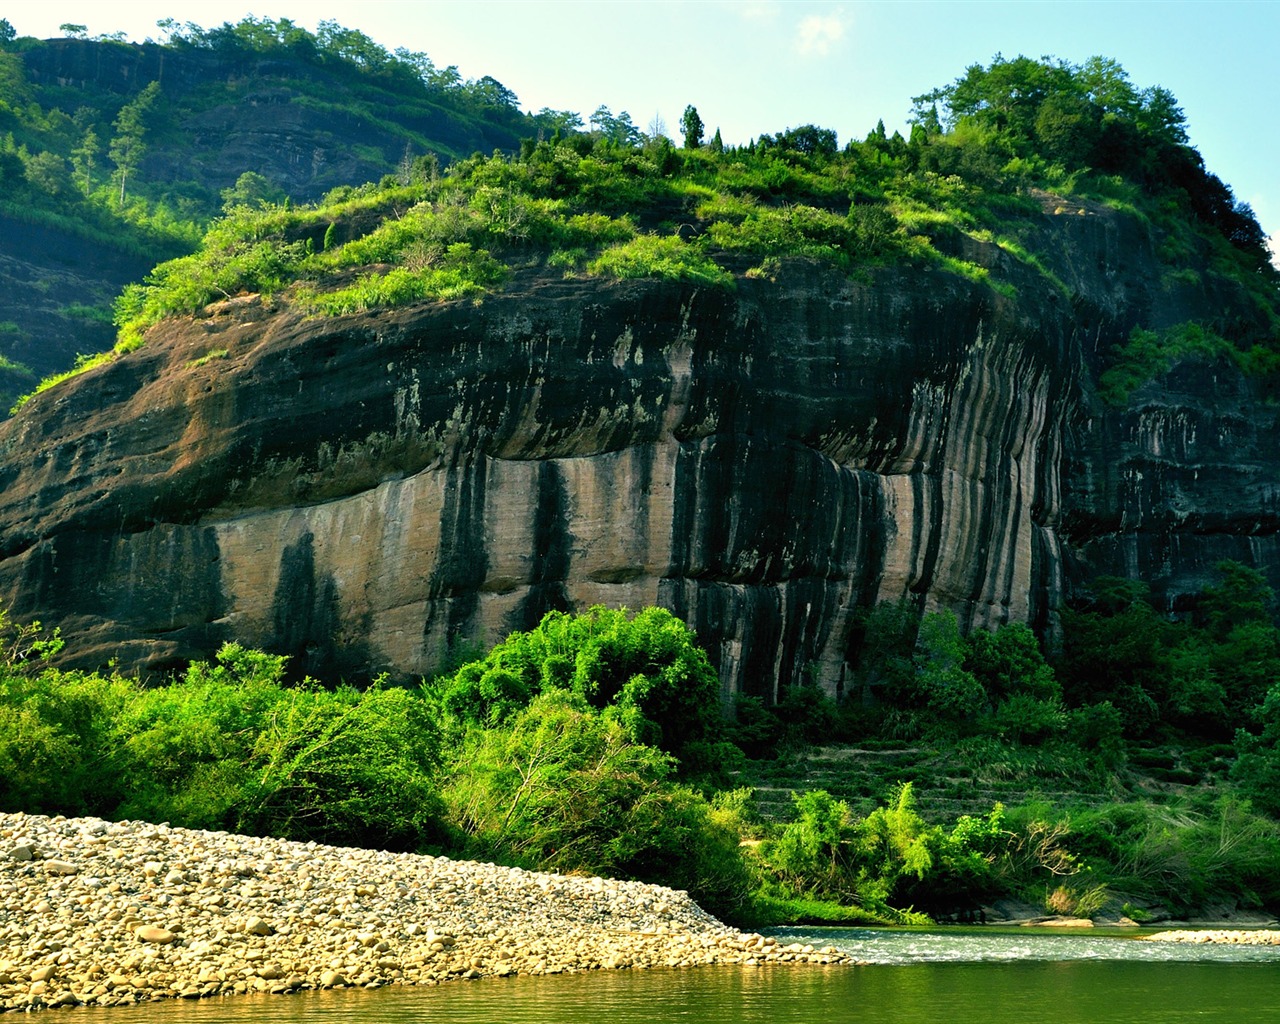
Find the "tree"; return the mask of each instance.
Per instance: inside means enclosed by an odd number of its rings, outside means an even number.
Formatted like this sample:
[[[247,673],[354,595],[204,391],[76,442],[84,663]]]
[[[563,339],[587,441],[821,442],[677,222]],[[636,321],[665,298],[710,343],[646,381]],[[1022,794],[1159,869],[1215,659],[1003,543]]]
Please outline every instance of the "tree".
[[[955,615],[949,611],[926,614],[921,621],[914,661],[917,668],[915,683],[917,698],[934,726],[958,723],[975,715],[986,705],[987,695],[974,675],[963,666],[966,649]]]
[[[1127,579],[1103,576],[1093,580],[1091,604],[1084,610],[1066,610],[1063,614],[1063,644],[1057,675],[1068,703],[1077,706],[1109,702],[1122,714],[1127,735],[1139,735],[1150,729],[1159,718],[1159,706],[1166,694],[1169,677],[1167,636],[1169,626],[1150,604],[1148,585]]]
[[[119,203],[123,205],[126,198],[126,188],[128,179],[137,169],[146,151],[144,138],[146,130],[146,116],[154,104],[159,94],[159,82],[152,82],[131,102],[122,107],[114,123],[116,134],[109,148],[109,156],[116,166],[120,186]]]
[[[780,148],[811,156],[833,156],[837,151],[837,136],[835,130],[817,127],[811,124],[807,124],[794,128],[789,128],[777,136],[776,145]],[[879,122],[878,129],[883,132],[883,122]]]
[[[596,709],[611,709],[634,741],[654,745],[681,758],[691,752],[692,746],[714,739],[722,724],[718,678],[689,628],[665,610],[650,607],[630,617],[624,612],[595,607],[581,616],[549,612],[535,629],[511,634],[482,660],[465,665],[442,684],[441,701],[445,710],[460,720],[500,726],[513,719],[537,694],[552,689],[570,690]]]
[[[13,25],[6,19],[0,17],[0,49],[6,49],[13,41],[16,37],[16,31]]]
[[[687,105],[681,118],[680,125],[685,149],[697,149],[702,144],[704,132],[704,125],[694,105]]]
[[[515,111],[519,109],[518,97],[513,91],[491,76],[483,76],[473,87],[474,94],[486,104]]]
[[[76,173],[82,178],[82,191],[86,196],[91,194],[93,186],[93,169],[96,158],[101,152],[101,147],[97,134],[92,125],[88,125],[85,129],[79,146],[72,151],[72,163]]]
[[[551,134],[558,132],[563,136],[572,132],[579,132],[583,127],[583,121],[579,113],[569,110],[555,110],[544,106],[534,117],[541,130]]]
[[[82,24],[64,23],[59,26],[59,31],[65,35],[72,38],[83,39],[87,37],[87,26]]]
[[[32,156],[26,163],[25,175],[27,179],[33,186],[50,195],[56,197],[71,191],[72,183],[67,168],[65,159],[50,151],[45,151]]]
[[[589,123],[600,136],[620,146],[629,147],[637,145],[641,140],[641,134],[626,110],[615,117],[607,106],[601,104],[589,118]]]
[[[233,187],[221,191],[224,213],[231,214],[236,208],[259,209],[282,203],[287,199],[284,190],[262,175],[252,171],[245,171],[237,180]]]

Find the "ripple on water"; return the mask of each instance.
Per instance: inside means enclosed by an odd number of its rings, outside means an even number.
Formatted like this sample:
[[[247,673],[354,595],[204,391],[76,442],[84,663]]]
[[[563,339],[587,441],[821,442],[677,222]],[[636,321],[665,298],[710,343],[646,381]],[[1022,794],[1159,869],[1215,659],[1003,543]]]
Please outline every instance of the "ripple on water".
[[[1067,932],[1053,929],[989,928],[937,932],[909,929],[883,929],[793,928],[773,930],[779,941],[832,945],[868,963],[898,965],[926,962],[978,963],[983,962],[1042,962],[1092,960],[1169,963],[1247,963],[1280,961],[1280,946],[1258,946],[1223,944],[1198,944],[1144,941],[1139,933],[1095,930]]]

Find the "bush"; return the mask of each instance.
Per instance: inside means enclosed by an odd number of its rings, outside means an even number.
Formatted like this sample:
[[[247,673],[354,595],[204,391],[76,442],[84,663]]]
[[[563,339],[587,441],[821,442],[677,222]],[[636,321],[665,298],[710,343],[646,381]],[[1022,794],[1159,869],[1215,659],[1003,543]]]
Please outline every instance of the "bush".
[[[734,287],[733,275],[722,269],[696,248],[676,236],[651,235],[640,235],[630,241],[608,248],[587,266],[591,273],[610,276],[622,279],[655,277],[667,280],[686,281],[714,287]]]
[[[547,689],[567,689],[595,709],[608,709],[635,742],[652,744],[683,760],[699,745],[718,739],[722,728],[719,681],[691,631],[667,611],[652,607],[633,615],[596,606],[580,616],[551,611],[534,630],[513,634],[492,649],[483,660],[463,666],[437,685],[442,709],[461,721],[497,726],[506,724],[535,696]]]
[[[597,711],[579,694],[550,686],[498,728],[470,729],[458,747],[442,791],[457,830],[467,837],[467,851],[474,855],[539,869],[641,878],[686,889],[709,906],[726,912],[744,901],[749,882],[738,851],[739,838],[733,806],[714,808],[694,792],[672,783],[673,758],[650,746],[636,742],[614,710]]]

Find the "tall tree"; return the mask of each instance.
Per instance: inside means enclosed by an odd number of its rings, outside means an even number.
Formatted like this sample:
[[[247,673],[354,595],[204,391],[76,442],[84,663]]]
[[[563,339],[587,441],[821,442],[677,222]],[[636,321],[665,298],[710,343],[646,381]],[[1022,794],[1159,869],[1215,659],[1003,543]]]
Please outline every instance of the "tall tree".
[[[137,169],[145,153],[146,116],[159,94],[159,82],[152,82],[131,102],[122,107],[114,123],[116,134],[110,145],[109,156],[115,165],[120,186],[119,203],[123,206],[127,193],[126,188],[128,179]]]
[[[694,149],[700,147],[703,141],[704,131],[704,124],[695,107],[690,104],[685,107],[680,123],[685,149]]]
[[[95,159],[101,153],[101,145],[94,127],[90,123],[85,129],[79,146],[72,150],[72,163],[75,170],[82,180],[82,191],[87,196],[92,193],[93,183],[92,179]]]

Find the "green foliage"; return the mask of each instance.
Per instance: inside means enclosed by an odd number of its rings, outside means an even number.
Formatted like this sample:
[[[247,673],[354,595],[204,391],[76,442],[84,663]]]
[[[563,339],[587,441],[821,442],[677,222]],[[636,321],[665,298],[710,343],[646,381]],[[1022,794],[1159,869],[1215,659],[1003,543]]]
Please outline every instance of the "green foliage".
[[[1063,817],[1059,839],[1069,850],[1081,874],[1112,889],[1159,902],[1179,912],[1226,898],[1238,900],[1246,906],[1271,905],[1280,895],[1275,873],[1280,864],[1280,826],[1259,816],[1236,797],[1224,796],[1211,802],[1168,807],[1136,803],[1117,803]]]
[[[545,110],[534,121],[562,129],[546,141],[525,140],[517,155],[456,159],[442,177],[436,153],[414,158],[419,139],[362,102],[359,115],[406,139],[403,155],[379,184],[335,188],[317,205],[292,207],[266,179],[249,171],[221,196],[227,217],[211,226],[200,253],[147,281],[143,317],[126,319],[120,340],[133,348],[156,317],[183,314],[223,292],[289,289],[316,313],[343,313],[406,302],[478,296],[503,284],[513,267],[548,266],[621,278],[656,277],[731,288],[739,254],[754,258],[750,278],[777,280],[785,258],[805,258],[854,275],[883,264],[923,263],[1009,298],[1017,291],[1002,271],[1015,267],[1066,294],[1055,253],[1043,251],[1041,212],[1044,190],[1096,196],[1159,225],[1172,264],[1184,265],[1186,254],[1213,253],[1213,275],[1242,281],[1256,309],[1222,336],[1193,325],[1154,339],[1137,331],[1104,374],[1100,392],[1110,401],[1125,401],[1132,388],[1180,358],[1230,356],[1248,373],[1280,379],[1274,324],[1280,321],[1266,266],[1251,265],[1250,220],[1211,176],[1196,178],[1194,156],[1180,136],[1181,113],[1165,90],[1136,90],[1116,64],[1095,59],[1083,65],[996,57],[989,68],[976,65],[953,85],[921,97],[911,143],[880,130],[839,150],[834,132],[810,124],[737,148],[701,146],[701,117],[688,108],[684,151],[641,135],[627,115],[596,109],[587,135],[564,134],[582,118]],[[263,53],[323,69],[323,81],[401,89],[402,96],[448,97],[509,127],[521,122],[509,90],[489,77],[469,84],[421,54],[389,53],[362,35],[329,23],[313,34],[285,20],[249,19],[212,30],[173,27],[169,45],[241,60]],[[117,179],[136,178],[126,143],[149,143],[163,120],[159,97],[143,92],[113,112],[40,113],[41,147],[11,145],[16,189],[48,196],[68,190],[66,156],[72,157],[74,187],[92,201],[97,132],[114,122]],[[164,208],[116,198],[110,214],[179,233]],[[297,80],[298,102],[349,113],[308,75]],[[24,216],[49,216],[46,208],[14,200],[13,207]],[[1162,211],[1185,211],[1189,204],[1195,224]],[[27,88],[19,61],[13,87]]]
[[[687,105],[681,117],[680,126],[685,149],[695,149],[702,145],[704,130],[704,124],[696,109],[691,105]]]
[[[1160,705],[1167,691],[1166,655],[1170,628],[1150,604],[1148,588],[1129,581],[1101,576],[1094,584],[1094,599],[1085,609],[1066,611],[1063,616],[1064,639],[1058,673],[1068,702],[1075,705],[1110,703],[1121,715],[1126,735],[1139,736],[1149,734],[1160,717]]]
[[[240,175],[232,187],[222,190],[221,195],[223,212],[229,215],[242,208],[257,209],[284,203],[288,197],[284,191],[264,176],[254,171],[246,171]]]
[[[447,713],[461,721],[497,725],[508,723],[536,694],[553,689],[568,690],[595,709],[605,709],[633,741],[652,744],[697,766],[706,744],[717,739],[721,727],[719,682],[691,631],[679,620],[663,609],[647,608],[633,615],[597,606],[578,616],[551,611],[534,630],[512,634],[480,661],[464,665],[440,684],[440,703]]]
[[[641,236],[607,249],[587,266],[591,273],[610,276],[622,279],[652,277],[670,280],[681,280],[716,287],[733,287],[733,276],[677,236],[659,236],[650,234]]]
[[[998,889],[995,864],[1014,836],[1004,827],[1003,808],[997,804],[985,817],[961,816],[950,829],[926,823],[916,810],[912,783],[898,784],[888,800],[859,821],[852,818],[848,805],[823,790],[813,790],[793,797],[795,818],[761,848],[761,870],[765,874],[763,896],[784,900],[832,901],[862,908],[882,920],[909,924],[912,905],[943,909],[987,898]]]
[[[160,94],[159,81],[152,81],[135,98],[123,106],[113,123],[116,133],[109,147],[109,157],[116,166],[116,174],[119,185],[119,204],[123,206],[126,198],[126,185],[129,178],[137,169],[147,150],[145,140],[150,112]]]
[[[124,816],[330,842],[448,851],[536,868],[635,877],[688,889],[709,908],[743,922],[799,920],[921,922],[922,912],[952,914],[1005,894],[1040,900],[1052,911],[1088,916],[1114,904],[1112,892],[1181,909],[1229,897],[1251,906],[1280,900],[1280,827],[1231,793],[1196,791],[1165,806],[1099,800],[1089,809],[1028,805],[939,820],[919,811],[913,782],[894,785],[886,801],[859,819],[848,800],[817,788],[796,793],[791,821],[776,827],[754,818],[750,790],[724,790],[708,798],[677,780],[677,770],[701,772],[733,752],[720,744],[719,684],[684,624],[655,608],[634,615],[597,609],[581,617],[554,613],[423,690],[286,685],[283,658],[227,644],[213,664],[197,663],[165,686],[54,669],[61,638],[0,615],[0,808]],[[908,605],[883,605],[865,615],[863,671],[873,670],[886,700],[893,673],[905,673],[918,713],[952,714],[955,694],[981,693],[941,732],[971,786],[1020,782],[1026,789],[1056,777],[1083,791],[1109,789],[1123,754],[1122,714],[1106,700],[1063,709],[1055,676],[1030,633],[1019,626],[962,638],[947,615],[916,617]],[[1202,602],[1198,624],[1147,639],[1166,655],[1194,638],[1207,650],[1208,679],[1218,680],[1214,646],[1244,643],[1238,633],[1269,629],[1272,593],[1256,572],[1226,562]],[[734,735],[759,755],[822,739],[854,722],[883,729],[891,719],[837,710],[816,686],[801,686],[774,707],[742,698]],[[1264,812],[1280,815],[1280,687],[1272,683],[1236,745],[1235,790]],[[1143,626],[1146,592],[1127,581],[1102,579],[1094,588],[1086,633],[1127,615]],[[1134,754],[1135,765],[1167,780],[1230,754],[1221,744],[1192,755]],[[1096,695],[1108,682],[1086,692],[1072,675],[1066,693]],[[1172,696],[1155,708],[1168,719]]]
[[[476,856],[495,857],[540,869],[643,878],[686,889],[722,913],[731,910],[745,899],[748,881],[739,853],[732,811],[719,810],[688,789],[670,782],[674,761],[656,748],[637,742],[619,716],[594,710],[581,695],[549,687],[496,728],[470,730],[459,747],[442,793],[455,812],[455,826],[468,837],[468,851]]]
[[[1177,363],[1194,360],[1212,363],[1222,359],[1242,365],[1244,356],[1234,345],[1212,331],[1194,323],[1184,323],[1160,332],[1134,328],[1125,344],[1112,350],[1110,366],[1099,376],[1099,392],[1104,401],[1114,406],[1123,407],[1134,390],[1166,373]]]
[[[375,308],[393,307],[424,300],[444,301],[482,294],[487,288],[505,277],[506,270],[484,250],[473,250],[469,243],[460,242],[449,245],[435,266],[417,270],[399,266],[387,272],[362,275],[354,284],[327,292],[305,289],[298,292],[298,301],[306,308],[332,316]]]

